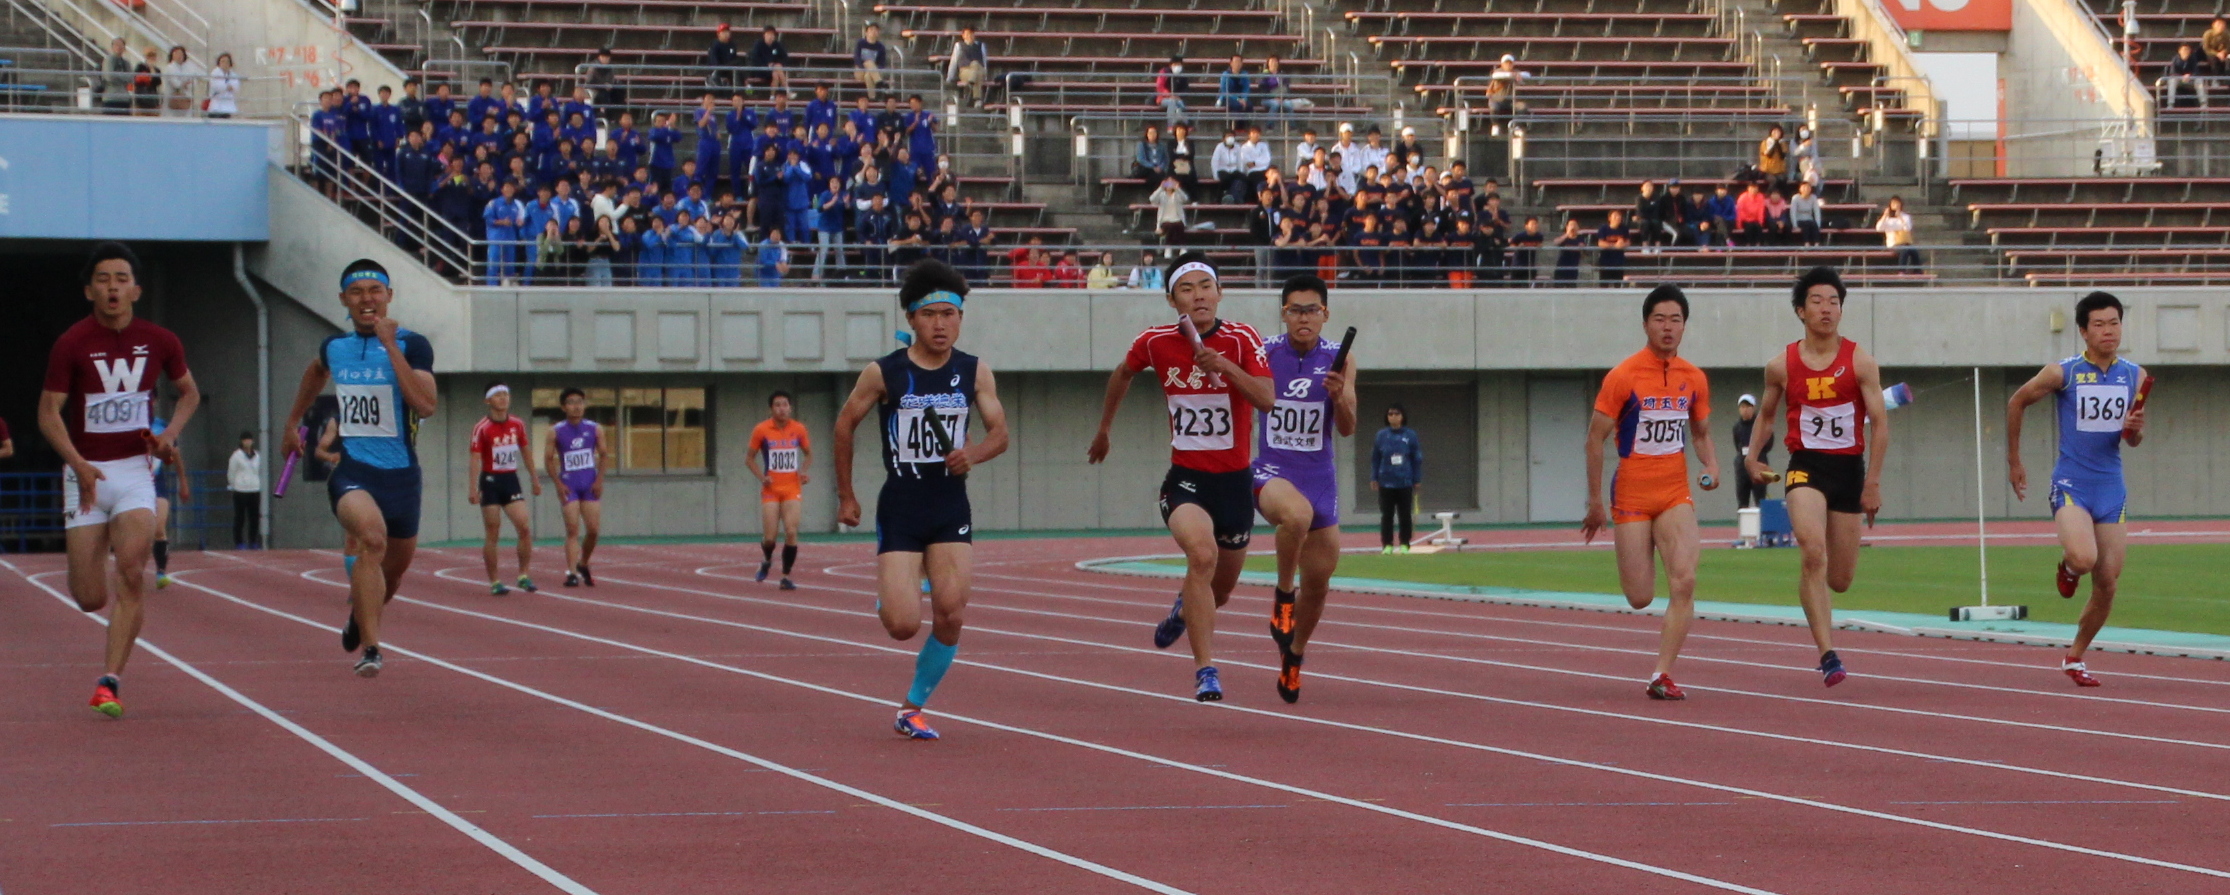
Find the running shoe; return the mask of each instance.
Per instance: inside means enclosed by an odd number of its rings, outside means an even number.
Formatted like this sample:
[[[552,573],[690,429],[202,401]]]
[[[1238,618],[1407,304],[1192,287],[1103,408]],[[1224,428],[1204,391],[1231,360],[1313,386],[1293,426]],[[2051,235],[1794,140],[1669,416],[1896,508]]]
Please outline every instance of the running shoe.
[[[531,593],[538,592],[538,588],[530,578],[525,575],[520,575],[517,580],[518,589]]]
[[[2085,663],[2078,661],[2063,660],[2061,670],[2080,687],[2101,687],[2100,681],[2090,674]]]
[[[376,678],[382,670],[383,664],[383,657],[378,647],[370,647],[364,650],[363,654],[354,665],[354,672],[358,677],[367,679]]]
[[[1218,669],[1213,666],[1205,666],[1196,670],[1196,681],[1195,700],[1202,702],[1222,701],[1223,696]]]
[[[2072,598],[2075,594],[2082,575],[2071,572],[2064,560],[2058,564],[2056,572],[2056,582],[2059,594],[2064,598]]]
[[[1173,605],[1168,615],[1154,629],[1153,639],[1154,645],[1158,648],[1166,649],[1185,633],[1186,624],[1182,616],[1182,600],[1180,596]]]
[[[1823,682],[1825,686],[1832,687],[1842,682],[1847,676],[1847,672],[1842,661],[1834,650],[1828,650],[1822,657],[1817,670],[1823,675]]]
[[[162,589],[166,588],[173,582],[167,572],[160,572],[155,580],[155,585],[157,589]]]
[[[584,563],[576,567],[584,585],[591,587],[596,587],[592,574],[588,566]]]
[[[493,581],[490,585],[490,591],[492,595],[499,596],[505,595],[510,592],[510,588],[501,581]]]
[[[352,609],[341,633],[341,644],[345,652],[354,654],[361,645],[361,634]]]
[[[88,705],[96,711],[110,718],[120,718],[123,713],[123,707],[117,695],[114,677],[102,676]]]
[[[1678,701],[1685,699],[1685,694],[1672,679],[1669,674],[1658,674],[1650,682],[1646,691],[1648,697],[1654,700]]]
[[[580,582],[580,578],[577,572],[568,572],[563,582],[563,586],[570,588],[579,586]]]
[[[1409,545],[1405,544],[1396,547],[1395,551],[1397,555],[1408,555],[1411,551]]]
[[[1278,646],[1281,657],[1289,655],[1294,637],[1294,594],[1288,591],[1278,590],[1275,594],[1272,613],[1269,626],[1271,635]]]
[[[1301,670],[1304,656],[1282,651],[1281,658],[1281,670],[1276,682],[1276,690],[1281,699],[1288,704],[1297,703],[1300,696]]]
[[[1392,555],[1394,552],[1394,548],[1390,545],[1383,545],[1380,551],[1381,555]]]
[[[798,588],[791,579],[787,577],[780,578],[778,589],[784,591],[793,591]]]
[[[753,579],[757,582],[764,582],[770,574],[772,562],[770,560],[762,562]]]
[[[940,738],[939,733],[929,725],[927,717],[921,710],[912,709],[899,711],[894,722],[894,730],[900,735],[919,740],[935,740]]]

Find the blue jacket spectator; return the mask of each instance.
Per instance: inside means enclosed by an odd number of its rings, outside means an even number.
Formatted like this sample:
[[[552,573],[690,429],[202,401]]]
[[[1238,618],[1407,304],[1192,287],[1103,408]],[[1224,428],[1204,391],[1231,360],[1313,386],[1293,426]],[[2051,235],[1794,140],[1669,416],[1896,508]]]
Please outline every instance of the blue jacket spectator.
[[[1375,435],[1371,461],[1372,480],[1382,488],[1410,488],[1422,483],[1422,455],[1420,439],[1414,429],[1403,426],[1383,428]]]
[[[466,107],[468,122],[476,131],[479,127],[479,122],[492,117],[500,118],[504,110],[503,102],[491,94],[491,82],[483,79],[480,84],[480,93],[467,102]]]
[[[437,179],[442,174],[439,160],[421,138],[413,133],[398,151],[396,163],[396,182],[411,194],[423,200],[428,199],[433,193]]]
[[[615,153],[625,171],[631,171],[639,165],[647,147],[647,142],[642,134],[630,125],[624,125],[609,132],[608,142],[617,145]]]
[[[639,268],[637,283],[644,286],[658,287],[667,285],[668,243],[669,226],[664,219],[653,216],[651,229],[641,234],[637,256]]]
[[[758,285],[764,288],[778,288],[789,267],[787,247],[779,232],[771,232],[757,247]]]
[[[666,187],[670,182],[677,164],[675,148],[680,139],[680,132],[674,128],[663,124],[654,124],[647,136],[649,151],[649,164],[653,177],[661,187]]]
[[[704,241],[692,221],[687,226],[677,225],[669,231],[667,242],[667,273],[666,282],[669,286],[692,287],[700,285],[700,269],[704,263]]]
[[[723,120],[716,108],[703,107],[696,120],[696,137],[694,157],[701,176],[716,179],[721,168],[722,141],[720,128]]]
[[[817,128],[825,123],[832,133],[838,126],[839,108],[833,100],[829,99],[829,92],[826,85],[820,85],[815,87],[815,98],[807,103],[805,114],[805,121],[810,131],[817,132]]]
[[[908,202],[916,190],[918,174],[914,166],[894,159],[890,169],[885,172],[887,186],[893,207],[901,206]]]
[[[721,228],[705,236],[705,249],[710,276],[708,285],[724,288],[740,286],[742,282],[742,268],[748,237],[725,223]]]
[[[487,263],[486,284],[493,286],[521,277],[517,259],[521,258],[519,242],[526,218],[526,211],[515,198],[515,187],[507,182],[502,185],[500,195],[488,202],[482,213],[486,236],[489,243]]]
[[[1233,56],[1230,61],[1230,68],[1219,76],[1217,103],[1229,112],[1240,113],[1246,112],[1250,105],[1250,79],[1242,72],[1243,62],[1239,56]]]

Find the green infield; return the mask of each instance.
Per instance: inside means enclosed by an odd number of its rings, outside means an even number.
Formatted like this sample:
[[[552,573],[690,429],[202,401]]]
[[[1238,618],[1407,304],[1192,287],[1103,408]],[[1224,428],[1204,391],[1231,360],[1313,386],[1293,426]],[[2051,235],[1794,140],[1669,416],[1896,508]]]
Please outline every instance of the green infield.
[[[2218,571],[2230,565],[2230,544],[2131,545],[2111,622],[2113,626],[2230,635],[2230,591],[2224,588]],[[1474,551],[1421,555],[1347,554],[1337,573],[1343,577],[1617,595],[1620,589],[1612,556],[1606,551]],[[1952,606],[1976,604],[1979,587],[1977,553],[1972,547],[1900,546],[1864,548],[1853,588],[1835,598],[1838,608],[1880,610],[1941,616]],[[1798,559],[1794,549],[1741,550],[1706,547],[1700,561],[1698,599],[1724,602],[1795,605],[1794,584]],[[2059,548],[2041,545],[1992,547],[1989,552],[1992,604],[2028,604],[2032,621],[2075,623],[2090,590],[2088,577],[2075,599],[2060,599],[2052,581]],[[1274,558],[1260,555],[1249,559],[1249,570],[1275,572]]]

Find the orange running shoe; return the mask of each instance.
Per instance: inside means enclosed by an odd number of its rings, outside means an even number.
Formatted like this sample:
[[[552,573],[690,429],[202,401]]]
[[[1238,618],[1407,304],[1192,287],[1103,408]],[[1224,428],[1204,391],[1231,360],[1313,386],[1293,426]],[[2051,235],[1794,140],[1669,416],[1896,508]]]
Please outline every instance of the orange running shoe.
[[[1271,635],[1276,643],[1282,657],[1289,656],[1294,638],[1294,594],[1287,591],[1276,591],[1269,627]]]
[[[2064,598],[2071,598],[2075,595],[2081,576],[2070,571],[2063,559],[2058,565],[2056,572],[2056,582],[2059,594]]]
[[[1669,674],[1659,674],[1650,681],[1646,691],[1648,697],[1654,700],[1678,701],[1685,699],[1685,694],[1672,679]]]
[[[1285,651],[1282,656],[1281,669],[1276,682],[1276,690],[1281,699],[1288,704],[1296,704],[1300,696],[1301,670],[1304,656]]]
[[[106,677],[98,685],[89,703],[90,707],[101,714],[113,719],[120,718],[124,710],[115,689]]]
[[[927,716],[919,709],[899,711],[894,724],[894,732],[912,739],[927,740],[938,740],[940,734],[929,725]]]

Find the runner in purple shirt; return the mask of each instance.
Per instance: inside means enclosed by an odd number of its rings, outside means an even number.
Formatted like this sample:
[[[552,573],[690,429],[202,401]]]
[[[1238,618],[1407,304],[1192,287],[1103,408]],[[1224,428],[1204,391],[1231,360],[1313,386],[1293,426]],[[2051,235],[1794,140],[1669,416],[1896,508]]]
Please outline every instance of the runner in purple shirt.
[[[560,500],[565,526],[564,547],[568,565],[564,586],[595,585],[588,564],[599,539],[604,471],[611,457],[598,423],[585,419],[586,398],[582,389],[568,388],[561,395],[560,402],[565,418],[551,429],[543,467],[552,479]]]
[[[1257,450],[1252,466],[1257,508],[1276,528],[1278,583],[1270,628],[1282,656],[1277,692],[1289,704],[1299,699],[1300,671],[1307,642],[1322,615],[1329,583],[1339,560],[1338,498],[1332,432],[1350,438],[1356,429],[1356,397],[1353,385],[1354,359],[1347,357],[1342,370],[1331,371],[1341,345],[1321,335],[1329,317],[1328,286],[1315,275],[1300,275],[1286,281],[1280,298],[1285,331],[1264,343],[1276,401],[1257,427]]]

